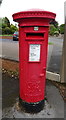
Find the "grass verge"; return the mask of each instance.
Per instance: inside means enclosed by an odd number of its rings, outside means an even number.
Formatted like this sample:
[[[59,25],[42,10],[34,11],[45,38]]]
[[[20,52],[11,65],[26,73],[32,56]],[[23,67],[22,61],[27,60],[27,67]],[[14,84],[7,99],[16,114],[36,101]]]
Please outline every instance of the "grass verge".
[[[11,35],[0,35],[1,36],[14,36],[10,34]]]
[[[53,43],[52,42],[48,42],[49,45],[53,45]]]

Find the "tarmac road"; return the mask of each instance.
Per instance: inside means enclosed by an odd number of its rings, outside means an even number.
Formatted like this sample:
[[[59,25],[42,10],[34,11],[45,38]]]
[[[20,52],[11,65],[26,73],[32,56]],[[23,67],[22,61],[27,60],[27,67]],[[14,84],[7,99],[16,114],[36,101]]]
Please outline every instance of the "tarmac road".
[[[62,53],[63,39],[62,39],[55,37],[50,37],[49,40],[49,42],[53,43],[50,45],[48,45],[48,53],[47,66],[47,70],[52,71],[50,72],[60,73],[61,59]],[[13,60],[19,61],[19,46],[18,41],[15,41],[7,39],[3,39],[2,42],[2,54],[0,50],[0,57],[1,57]],[[0,42],[1,43],[1,39]],[[0,45],[1,48],[1,44]]]

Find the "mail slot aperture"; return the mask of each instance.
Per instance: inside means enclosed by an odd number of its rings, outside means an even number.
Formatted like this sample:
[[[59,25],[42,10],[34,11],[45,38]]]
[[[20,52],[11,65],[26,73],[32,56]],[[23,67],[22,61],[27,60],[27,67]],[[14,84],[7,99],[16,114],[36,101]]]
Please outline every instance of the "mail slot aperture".
[[[26,37],[29,38],[44,38],[44,33],[26,33]]]

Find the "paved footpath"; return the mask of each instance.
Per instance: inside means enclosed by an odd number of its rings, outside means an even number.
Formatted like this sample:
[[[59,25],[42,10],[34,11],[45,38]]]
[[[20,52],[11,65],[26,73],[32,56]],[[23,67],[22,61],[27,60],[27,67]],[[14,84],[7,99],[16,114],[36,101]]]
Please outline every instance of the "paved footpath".
[[[32,114],[28,113],[25,112],[24,109],[21,111],[18,105],[19,88],[19,80],[18,78],[14,78],[10,76],[6,73],[3,73],[3,78],[2,76],[3,82],[3,102],[2,100],[3,104],[3,118],[15,118],[13,119],[18,118],[64,118],[64,102],[60,94],[58,89],[51,83],[53,82],[47,81],[46,90],[46,96],[47,100],[45,100],[45,104],[44,109],[40,112],[36,114]]]

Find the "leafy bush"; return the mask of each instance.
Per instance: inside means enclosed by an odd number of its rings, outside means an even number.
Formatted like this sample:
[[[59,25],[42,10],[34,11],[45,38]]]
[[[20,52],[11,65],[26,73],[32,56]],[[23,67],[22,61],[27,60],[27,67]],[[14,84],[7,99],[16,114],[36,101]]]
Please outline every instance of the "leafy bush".
[[[54,35],[58,36],[59,35],[59,31],[55,31],[54,34]]]
[[[53,36],[55,31],[57,31],[57,29],[54,25],[50,25],[50,27],[49,34]]]
[[[2,23],[7,25],[7,27],[10,27],[10,22],[8,18],[6,17],[2,19]]]
[[[4,34],[10,34],[10,28],[9,27],[5,27],[4,30]]]
[[[64,26],[66,25],[62,24],[60,26],[60,33],[63,34],[64,34]]]
[[[0,18],[0,22],[1,20],[0,25],[0,26],[2,29],[2,34],[12,34],[16,31],[18,30],[17,26],[12,24],[10,24],[10,22],[8,18],[6,17],[2,18]],[[1,31],[1,30],[0,29],[0,31]]]
[[[0,36],[2,33],[2,28],[0,26]]]
[[[18,28],[12,24],[11,24],[10,28],[11,32],[12,35],[15,31],[18,31]]]
[[[2,29],[5,29],[3,28],[8,27],[7,24],[3,23],[2,24]]]

